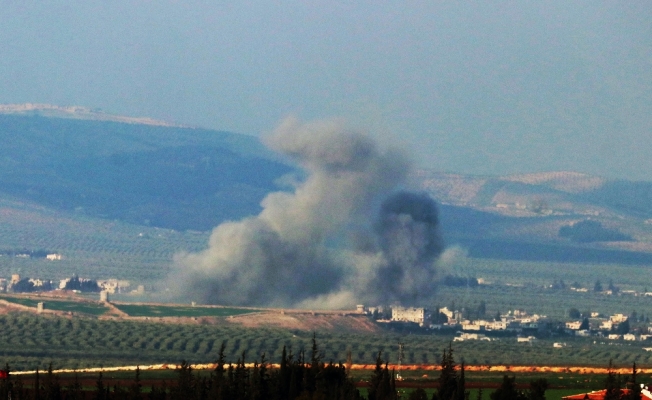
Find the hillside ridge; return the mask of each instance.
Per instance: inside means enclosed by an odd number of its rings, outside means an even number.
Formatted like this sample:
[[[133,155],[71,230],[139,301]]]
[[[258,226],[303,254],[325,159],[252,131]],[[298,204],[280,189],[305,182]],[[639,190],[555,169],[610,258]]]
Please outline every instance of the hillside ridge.
[[[103,121],[120,122],[124,123],[171,127],[190,127],[166,121],[154,119],[149,117],[133,117],[110,114],[98,109],[92,109],[81,106],[63,106],[41,103],[24,103],[20,104],[0,104],[0,114],[19,115],[23,115],[36,114],[49,117]]]

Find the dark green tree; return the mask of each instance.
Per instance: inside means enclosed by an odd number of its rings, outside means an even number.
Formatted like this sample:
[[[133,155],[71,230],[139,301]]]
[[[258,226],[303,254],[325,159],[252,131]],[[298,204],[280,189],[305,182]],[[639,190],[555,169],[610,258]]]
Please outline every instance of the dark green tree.
[[[596,280],[595,284],[594,285],[594,291],[597,292],[602,292],[603,290],[603,288],[600,280]]]
[[[521,391],[516,388],[515,377],[511,377],[504,375],[501,385],[497,390],[490,394],[490,400],[527,400],[526,395]]]
[[[40,380],[39,368],[37,366],[35,373],[34,394],[34,399],[37,400],[41,400],[41,389],[42,391]]]
[[[541,378],[530,382],[529,388],[525,394],[528,400],[545,400],[545,393],[549,386],[548,382],[545,378]]]
[[[82,391],[82,386],[79,377],[78,373],[75,373],[73,382],[68,385],[65,390],[66,394],[65,396],[66,400],[79,400],[83,399],[84,394]]]
[[[218,358],[216,362],[216,366],[212,373],[209,388],[210,398],[217,400],[222,400],[226,399],[225,394],[227,382],[226,377],[225,361],[226,359],[225,353],[226,347],[226,343],[227,342],[223,341],[218,354]]]
[[[62,398],[61,388],[59,382],[57,378],[53,373],[52,363],[50,363],[48,367],[47,374],[45,380],[45,395],[48,400],[61,400]]]
[[[614,285],[613,280],[610,279],[609,283],[608,290],[613,291],[611,292],[615,294],[615,293],[619,292],[619,288]]]
[[[440,375],[437,380],[438,384],[438,389],[433,395],[432,400],[456,400],[455,395],[458,390],[458,377],[453,356],[452,344],[449,342],[449,348],[444,350],[442,355]]]
[[[428,400],[427,394],[425,390],[422,388],[417,388],[410,393],[408,397],[408,400]]]
[[[101,370],[96,381],[96,388],[94,398],[96,400],[107,400],[108,398],[107,393],[107,389],[104,384],[103,381],[103,376]]]
[[[129,399],[132,400],[137,400],[141,399],[142,385],[141,386],[140,371],[139,366],[136,367],[134,381],[131,385],[129,389]]]
[[[170,398],[173,400],[183,400],[189,398],[195,391],[195,381],[194,377],[192,373],[192,367],[186,360],[182,360],[181,364],[175,370],[177,377],[177,385],[171,388],[170,393]]]
[[[619,323],[616,328],[616,333],[620,334],[622,334],[620,335],[629,333],[630,329],[630,324],[628,319],[624,321]]]
[[[624,395],[622,396],[622,400],[641,400],[641,387],[638,382],[637,375],[637,367],[634,361],[632,368],[632,374],[628,379],[626,383],[626,387],[629,391]]]
[[[589,319],[585,317],[582,322],[579,329],[582,330],[588,330],[590,327]]]
[[[468,400],[469,396],[469,392],[465,390],[465,374],[464,361],[460,365],[460,370],[457,381],[457,386],[454,397],[453,396],[454,400]]]
[[[389,371],[387,361],[383,369],[382,352],[379,352],[377,356],[375,369],[370,381],[368,392],[368,400],[393,400],[397,398],[397,394],[394,388],[392,375]]]
[[[619,375],[614,372],[614,366],[612,360],[609,360],[608,373],[604,385],[606,390],[604,400],[620,400],[622,395],[621,384],[621,379]]]
[[[477,313],[478,311],[478,318],[483,318],[486,314],[486,303],[483,299],[479,304],[478,308]]]

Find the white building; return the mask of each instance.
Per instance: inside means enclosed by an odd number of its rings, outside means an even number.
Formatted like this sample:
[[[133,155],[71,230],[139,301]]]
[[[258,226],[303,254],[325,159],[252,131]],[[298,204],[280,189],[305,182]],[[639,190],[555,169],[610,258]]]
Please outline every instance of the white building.
[[[392,309],[392,316],[391,320],[401,322],[411,322],[419,324],[421,326],[423,326],[425,322],[425,308],[419,308],[394,306]]]
[[[125,280],[111,279],[106,279],[104,280],[98,280],[97,283],[99,288],[103,291],[105,291],[111,294],[122,292],[128,287],[130,286],[130,282]]]
[[[617,314],[610,316],[610,321],[614,323],[620,323],[624,322],[628,320],[628,318],[626,315],[622,314]]]
[[[566,322],[565,325],[567,329],[575,330],[579,330],[581,326],[582,322],[583,321],[572,321],[570,322]]]
[[[476,340],[487,341],[491,341],[491,338],[487,337],[486,336],[482,334],[472,333],[461,333],[459,337],[454,337],[453,341],[457,341]]]

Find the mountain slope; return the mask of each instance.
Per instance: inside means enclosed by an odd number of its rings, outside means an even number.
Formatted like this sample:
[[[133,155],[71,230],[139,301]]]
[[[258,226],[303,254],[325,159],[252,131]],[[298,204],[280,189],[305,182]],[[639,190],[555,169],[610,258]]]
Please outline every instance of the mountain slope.
[[[116,220],[137,226],[206,231],[226,220],[236,220],[259,212],[261,198],[278,188],[275,181],[295,169],[281,162],[253,137],[225,132],[176,126],[118,117],[108,120],[91,112],[83,112],[81,118],[72,110],[47,109],[54,114],[64,112],[69,118],[45,117],[41,114],[0,115],[0,199],[9,204],[27,203],[46,208],[48,213],[63,212],[68,220]],[[460,244],[473,257],[601,262],[652,263],[647,254],[652,252],[652,184],[645,182],[613,181],[574,172],[551,172],[500,177],[460,175],[421,170],[412,175],[412,186],[428,193],[441,204],[442,234],[449,245]],[[18,223],[4,237],[24,237]],[[577,223],[584,230],[580,239],[573,232]],[[12,241],[12,247],[21,247],[20,241]],[[13,206],[6,206],[7,219]],[[62,242],[56,248],[66,248]]]
[[[421,170],[414,175],[412,182],[440,202],[443,233],[449,246],[456,244],[466,249],[471,257],[559,262],[652,264],[652,184],[644,182],[613,181],[572,172],[560,172],[498,177],[458,175]]]
[[[273,182],[293,169],[272,158],[255,137],[201,129],[100,121],[52,118],[37,116],[0,115],[0,194],[35,202],[55,209],[80,212],[88,215],[168,228],[206,230],[227,219],[235,219],[256,213],[260,210],[259,203],[266,193],[277,188]]]

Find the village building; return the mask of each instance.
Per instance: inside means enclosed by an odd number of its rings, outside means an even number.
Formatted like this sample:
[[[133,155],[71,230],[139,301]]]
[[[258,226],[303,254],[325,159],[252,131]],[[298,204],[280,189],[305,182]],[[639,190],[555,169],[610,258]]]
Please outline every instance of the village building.
[[[392,315],[391,320],[398,322],[411,322],[419,324],[421,326],[423,326],[425,322],[426,312],[425,308],[402,307],[398,306],[394,306],[392,309]]]

